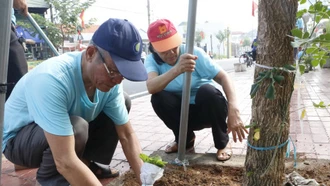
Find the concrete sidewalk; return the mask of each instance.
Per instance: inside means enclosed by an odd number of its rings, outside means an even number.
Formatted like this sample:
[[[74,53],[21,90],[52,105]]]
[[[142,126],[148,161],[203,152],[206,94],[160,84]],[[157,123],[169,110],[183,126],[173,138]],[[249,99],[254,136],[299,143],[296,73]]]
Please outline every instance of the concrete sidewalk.
[[[306,107],[306,116],[300,123],[299,118],[301,111],[296,111],[291,113],[291,119],[290,136],[295,144],[297,153],[303,155],[303,158],[324,159],[330,160],[330,107],[323,109],[313,108],[313,102],[318,103],[323,100],[326,104],[330,104],[330,69],[322,69],[302,75],[305,83],[301,85],[296,84],[291,103],[291,112],[299,108]],[[151,154],[156,151],[163,151],[166,145],[175,139],[172,133],[155,114],[150,103],[150,95],[136,98],[132,100],[132,108],[130,114],[131,123],[139,139],[144,153]],[[248,68],[246,72],[231,72],[229,73],[234,80],[242,119],[247,126],[251,116],[251,100],[249,94],[253,79],[254,68]],[[12,164],[3,158],[2,163],[2,185],[18,186],[21,185],[34,185],[36,169],[18,171],[14,171]],[[215,153],[216,151],[213,144],[212,133],[210,129],[206,129],[196,132],[195,153]],[[119,144],[113,158],[111,166],[118,169],[123,173],[129,170],[129,165],[125,157],[120,144]],[[245,140],[241,143],[232,143],[233,151],[234,155],[245,155],[247,146]],[[113,179],[102,179],[102,184],[107,185]],[[301,99],[298,101],[299,94]],[[301,127],[303,125],[303,134]]]

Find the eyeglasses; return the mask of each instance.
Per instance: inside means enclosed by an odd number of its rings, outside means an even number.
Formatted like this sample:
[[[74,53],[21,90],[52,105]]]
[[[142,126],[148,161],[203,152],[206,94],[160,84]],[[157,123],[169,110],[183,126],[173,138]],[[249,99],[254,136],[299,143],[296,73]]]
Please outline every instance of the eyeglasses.
[[[176,53],[178,48],[178,46],[176,47],[171,49],[163,52],[158,52],[158,54],[163,55],[167,55],[173,52],[174,53]]]
[[[98,50],[98,54],[99,53],[102,60],[104,66],[110,78],[114,78],[118,76],[122,76],[119,71],[115,70],[112,69],[107,67],[103,56],[100,51],[98,47],[97,46]]]

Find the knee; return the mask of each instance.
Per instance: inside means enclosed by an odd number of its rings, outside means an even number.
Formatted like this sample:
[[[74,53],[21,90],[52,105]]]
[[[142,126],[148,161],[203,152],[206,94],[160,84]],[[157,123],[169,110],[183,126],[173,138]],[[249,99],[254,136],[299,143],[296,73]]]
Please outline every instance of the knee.
[[[208,84],[203,84],[198,90],[196,94],[196,96],[195,100],[196,104],[201,104],[206,102],[209,103],[221,103],[225,102],[226,104],[226,100],[225,98],[221,92],[221,91],[217,89],[217,88],[212,85]]]
[[[71,123],[73,127],[74,134],[75,140],[75,148],[77,153],[78,153],[84,149],[88,139],[88,125],[89,125],[87,121],[82,118],[78,116],[70,116]]]
[[[125,105],[127,109],[128,112],[130,112],[131,106],[131,100],[129,96],[125,91],[124,93]]]
[[[216,91],[217,89],[213,86],[209,84],[205,84],[201,86],[197,91],[195,100],[196,104],[202,102],[203,102],[213,97],[216,93]]]
[[[164,91],[157,92],[159,93],[152,94],[151,98],[151,102],[153,106],[168,105],[174,105],[178,100],[178,98],[174,95],[176,94],[166,91],[162,90]]]

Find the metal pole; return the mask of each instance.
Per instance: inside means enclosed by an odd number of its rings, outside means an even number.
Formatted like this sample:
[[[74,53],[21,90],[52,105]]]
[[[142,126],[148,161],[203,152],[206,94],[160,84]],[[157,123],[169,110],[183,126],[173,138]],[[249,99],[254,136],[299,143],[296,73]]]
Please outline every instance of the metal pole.
[[[11,16],[13,4],[13,0],[1,0],[0,3],[0,18],[1,16],[0,23],[2,29],[0,29],[0,83],[0,137],[1,141],[0,145],[0,149],[2,149],[3,128],[4,122],[4,106],[6,93],[7,85],[6,87],[7,81],[7,74],[8,66],[9,50],[11,26]],[[2,160],[0,163],[0,176],[2,172],[2,170],[1,172],[2,164]],[[1,176],[0,178],[0,186],[1,184]]]
[[[230,46],[231,48],[229,40],[230,32],[229,27],[227,27],[227,57],[229,60],[230,56]]]
[[[148,22],[148,27],[150,24],[150,0],[147,0],[147,8]]]
[[[182,162],[184,160],[186,148],[186,142],[188,123],[189,108],[190,100],[190,96],[191,76],[191,72],[185,72],[184,80],[185,80],[183,87],[182,96],[181,112],[180,125],[179,139],[178,150],[178,160]],[[189,0],[189,4],[188,19],[187,27],[186,48],[186,52],[192,54],[193,54],[194,45],[195,29],[196,20],[197,4],[197,0]]]
[[[56,49],[52,43],[45,34],[42,30],[37,23],[29,13],[28,12],[28,16],[27,17],[30,22],[38,32],[48,45],[57,57],[58,55],[59,57],[59,53]]]

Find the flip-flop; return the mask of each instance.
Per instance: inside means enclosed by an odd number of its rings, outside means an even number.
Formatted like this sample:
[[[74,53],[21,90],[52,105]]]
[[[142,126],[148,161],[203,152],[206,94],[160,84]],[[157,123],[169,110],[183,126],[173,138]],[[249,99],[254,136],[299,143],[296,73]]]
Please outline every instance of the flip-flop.
[[[90,170],[95,174],[97,178],[113,178],[119,176],[119,171],[115,169],[111,169],[109,165],[106,165],[91,161],[89,166]]]
[[[174,153],[178,152],[178,144],[175,142],[174,142],[170,143],[170,144],[166,146],[165,151],[165,153]],[[194,137],[187,145],[186,143],[186,151],[188,152],[193,150],[194,149],[194,145],[195,139]]]
[[[218,161],[223,161],[223,162],[228,160],[232,157],[233,153],[232,148],[230,144],[229,144],[225,147],[227,148],[221,149],[219,149],[216,154],[216,155]]]

